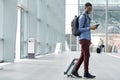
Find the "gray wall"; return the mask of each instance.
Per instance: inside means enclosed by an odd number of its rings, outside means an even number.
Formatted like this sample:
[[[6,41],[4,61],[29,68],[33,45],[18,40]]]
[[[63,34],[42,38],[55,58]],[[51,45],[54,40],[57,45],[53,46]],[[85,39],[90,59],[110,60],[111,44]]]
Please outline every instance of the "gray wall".
[[[65,46],[64,44],[66,43],[64,43],[65,39],[65,7],[64,3],[65,5],[65,0],[34,0],[35,1],[31,0],[22,0],[20,1],[23,7],[23,16],[24,16],[22,20],[23,20],[22,25],[24,33],[24,41],[22,42],[22,46],[20,46],[25,48],[20,51],[22,51],[21,56],[22,57],[28,56],[27,55],[27,45],[26,47],[27,43],[25,42],[27,42],[29,38],[35,38],[36,40],[36,55],[50,53],[54,52],[55,48],[57,42],[61,42],[62,43],[63,51]]]
[[[35,38],[36,40],[36,55],[47,54],[45,53],[50,53],[54,52],[56,44],[57,43],[59,42],[62,43],[63,50],[64,50],[65,44],[65,0],[19,0],[0,0],[0,61],[4,60],[5,61],[13,62],[15,58],[16,55],[14,55],[19,53],[15,53],[16,32],[17,26],[17,2],[19,1],[19,5],[20,3],[22,8],[21,25],[20,28],[21,32],[20,42],[20,53],[21,57],[26,57],[27,55],[27,43],[30,37],[31,38]]]
[[[0,0],[0,60],[9,61],[14,61],[15,47],[15,41],[16,31],[17,15],[17,7],[16,7],[17,5],[17,1],[15,0]]]

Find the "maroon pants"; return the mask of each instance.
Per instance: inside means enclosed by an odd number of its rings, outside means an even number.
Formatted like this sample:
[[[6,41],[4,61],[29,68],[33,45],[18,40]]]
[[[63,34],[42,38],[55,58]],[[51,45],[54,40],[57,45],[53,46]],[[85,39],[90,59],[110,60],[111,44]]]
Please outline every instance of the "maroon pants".
[[[91,43],[90,40],[82,39],[81,41],[80,39],[81,49],[81,55],[76,65],[74,70],[77,72],[78,72],[78,70],[83,62],[84,60],[84,73],[90,72],[89,71],[89,58],[90,56],[89,47]]]

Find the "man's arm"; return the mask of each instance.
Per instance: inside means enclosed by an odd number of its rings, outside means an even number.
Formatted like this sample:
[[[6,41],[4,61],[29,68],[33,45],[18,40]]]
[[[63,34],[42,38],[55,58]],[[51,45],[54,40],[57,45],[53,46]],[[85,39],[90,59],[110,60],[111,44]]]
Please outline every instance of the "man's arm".
[[[86,28],[84,27],[85,25],[85,20],[86,20],[84,15],[81,15],[79,19],[79,30],[80,32],[84,32],[90,30],[90,28]]]

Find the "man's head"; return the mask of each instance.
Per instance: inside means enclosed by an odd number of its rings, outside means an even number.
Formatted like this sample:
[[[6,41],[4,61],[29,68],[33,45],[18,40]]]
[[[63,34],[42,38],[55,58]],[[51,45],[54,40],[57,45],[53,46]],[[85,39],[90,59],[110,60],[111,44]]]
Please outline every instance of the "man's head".
[[[85,10],[89,15],[92,11],[92,4],[88,2],[85,4]]]

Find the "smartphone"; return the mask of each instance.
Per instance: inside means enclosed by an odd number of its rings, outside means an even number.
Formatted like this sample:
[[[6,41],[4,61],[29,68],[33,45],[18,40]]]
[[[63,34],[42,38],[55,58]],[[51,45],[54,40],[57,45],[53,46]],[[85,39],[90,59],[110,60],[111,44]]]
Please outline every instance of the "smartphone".
[[[97,27],[98,29],[98,26],[101,24],[94,25]]]

